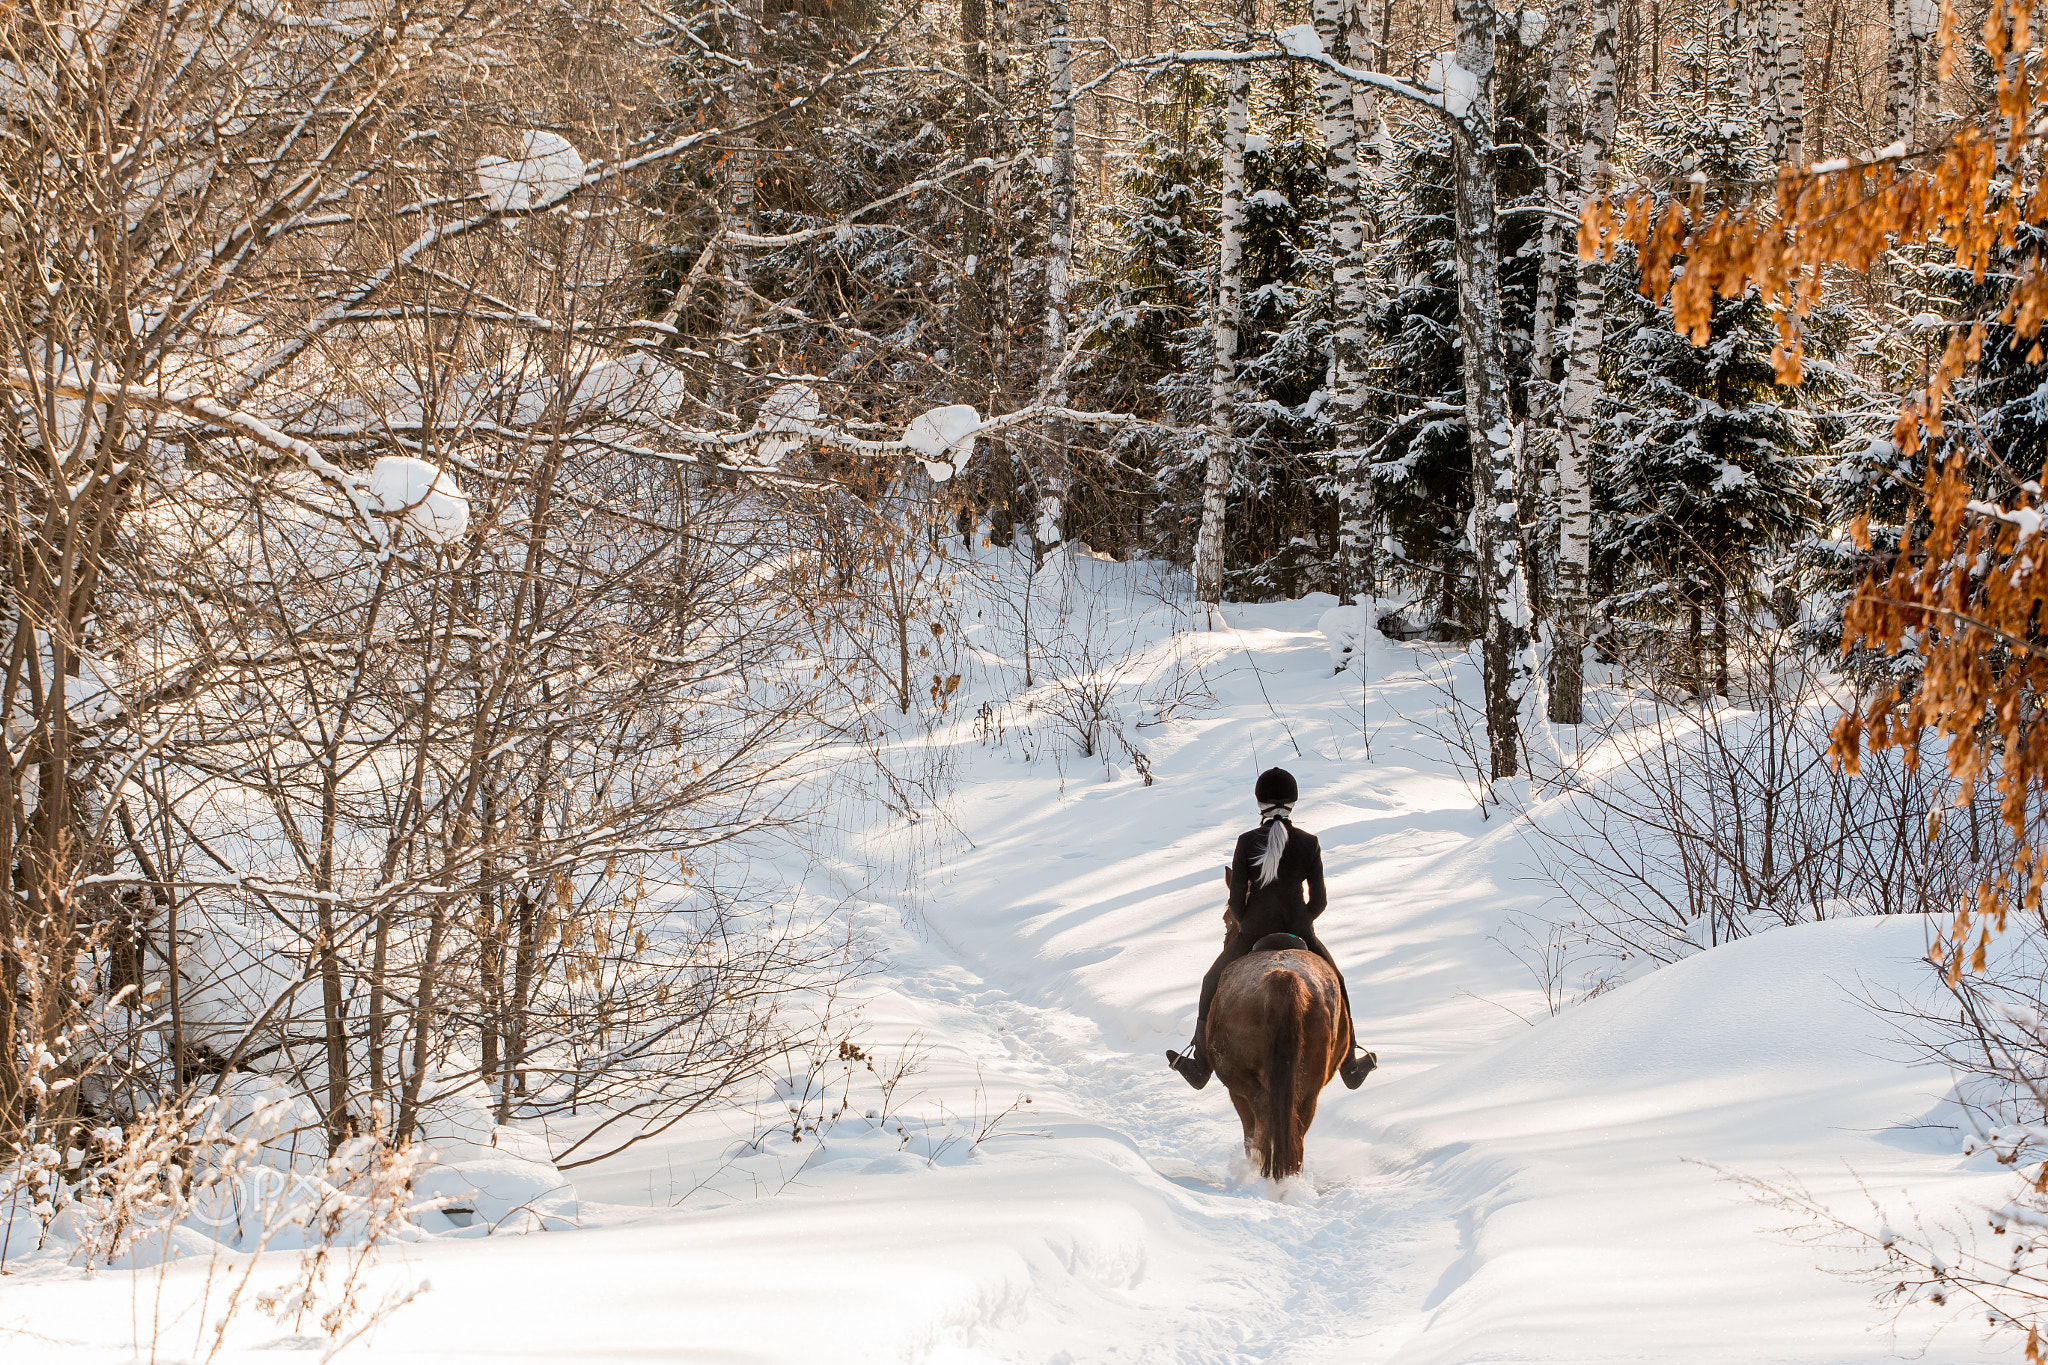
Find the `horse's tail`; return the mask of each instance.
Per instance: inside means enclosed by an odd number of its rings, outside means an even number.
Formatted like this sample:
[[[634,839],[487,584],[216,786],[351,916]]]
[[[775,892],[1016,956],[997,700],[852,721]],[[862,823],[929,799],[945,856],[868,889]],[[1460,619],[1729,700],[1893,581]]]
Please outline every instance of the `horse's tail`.
[[[1270,1028],[1265,1071],[1265,1111],[1261,1125],[1263,1174],[1270,1180],[1298,1175],[1304,1161],[1304,1135],[1298,1125],[1297,1091],[1300,1077],[1305,1023],[1312,1004],[1310,984],[1294,971],[1274,973],[1280,983]]]

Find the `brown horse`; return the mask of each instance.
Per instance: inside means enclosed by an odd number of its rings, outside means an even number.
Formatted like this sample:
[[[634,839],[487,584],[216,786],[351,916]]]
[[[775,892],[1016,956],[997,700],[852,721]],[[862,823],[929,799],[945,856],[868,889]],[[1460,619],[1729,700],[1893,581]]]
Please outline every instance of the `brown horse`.
[[[1275,944],[1273,940],[1300,943],[1290,935],[1270,935],[1223,971],[1211,1006],[1204,1043],[1214,1072],[1225,1084],[1242,1122],[1246,1149],[1269,1180],[1297,1175],[1303,1164],[1305,1137],[1315,1115],[1319,1094],[1335,1074],[1346,1053],[1341,985],[1330,966],[1312,951]],[[1226,909],[1226,939],[1238,928]]]

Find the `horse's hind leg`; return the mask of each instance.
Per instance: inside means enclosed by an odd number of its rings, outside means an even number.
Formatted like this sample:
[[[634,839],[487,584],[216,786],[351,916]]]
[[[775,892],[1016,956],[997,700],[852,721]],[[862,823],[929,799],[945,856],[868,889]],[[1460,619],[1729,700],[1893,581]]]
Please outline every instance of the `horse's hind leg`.
[[[1241,1120],[1245,1148],[1248,1156],[1255,1162],[1260,1159],[1258,1108],[1250,1097],[1236,1089],[1231,1089],[1229,1094]]]

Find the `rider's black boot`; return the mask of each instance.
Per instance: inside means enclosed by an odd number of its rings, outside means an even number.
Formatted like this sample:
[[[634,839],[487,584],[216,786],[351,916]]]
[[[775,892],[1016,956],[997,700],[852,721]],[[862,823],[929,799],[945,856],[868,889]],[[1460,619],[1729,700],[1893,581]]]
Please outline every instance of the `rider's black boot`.
[[[1340,1065],[1340,1076],[1348,1089],[1356,1090],[1377,1065],[1377,1058],[1375,1053],[1368,1051],[1361,1052],[1354,1049],[1352,1055]]]
[[[1185,1053],[1168,1050],[1165,1055],[1171,1067],[1183,1077],[1194,1089],[1199,1090],[1207,1085],[1213,1074],[1201,1041],[1201,1031],[1198,1027],[1195,1040]]]

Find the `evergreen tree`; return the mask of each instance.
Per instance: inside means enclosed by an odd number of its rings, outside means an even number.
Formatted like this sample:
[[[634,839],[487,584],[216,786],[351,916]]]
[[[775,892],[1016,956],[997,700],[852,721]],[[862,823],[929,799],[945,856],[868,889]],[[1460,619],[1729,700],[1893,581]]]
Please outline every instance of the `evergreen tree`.
[[[1768,590],[1767,571],[1782,564],[1817,524],[1815,487],[1826,438],[1810,410],[1815,398],[1835,389],[1823,327],[1808,336],[1816,359],[1803,390],[1780,387],[1771,355],[1777,342],[1774,316],[1756,292],[1715,302],[1708,344],[1699,347],[1675,330],[1670,308],[1619,289],[1611,300],[1607,364],[1608,405],[1594,468],[1596,502],[1606,511],[1595,523],[1595,572],[1608,580],[1607,613],[1642,636],[1676,640],[1673,662],[1680,682],[1695,691],[1728,692],[1729,613],[1762,601]],[[1768,168],[1755,128],[1714,93],[1672,97],[1650,121],[1644,164],[1650,172],[1678,182],[1697,173],[1714,185],[1763,184]],[[1633,262],[1617,262],[1617,285],[1633,283]]]
[[[1292,596],[1329,581],[1334,517],[1314,454],[1323,439],[1313,403],[1325,369],[1326,307],[1322,162],[1307,101],[1313,83],[1282,67],[1257,84],[1255,132],[1247,139],[1242,302],[1235,423],[1240,448],[1227,500],[1227,595],[1242,598]],[[1120,199],[1105,217],[1092,324],[1099,338],[1076,372],[1076,395],[1092,405],[1151,416],[1182,431],[1133,433],[1109,443],[1109,472],[1135,466],[1150,472],[1157,488],[1143,542],[1153,552],[1185,563],[1191,554],[1199,516],[1205,445],[1197,429],[1207,410],[1211,345],[1206,315],[1213,283],[1219,189],[1220,83],[1208,76],[1183,76],[1171,119],[1162,122],[1120,183]]]

